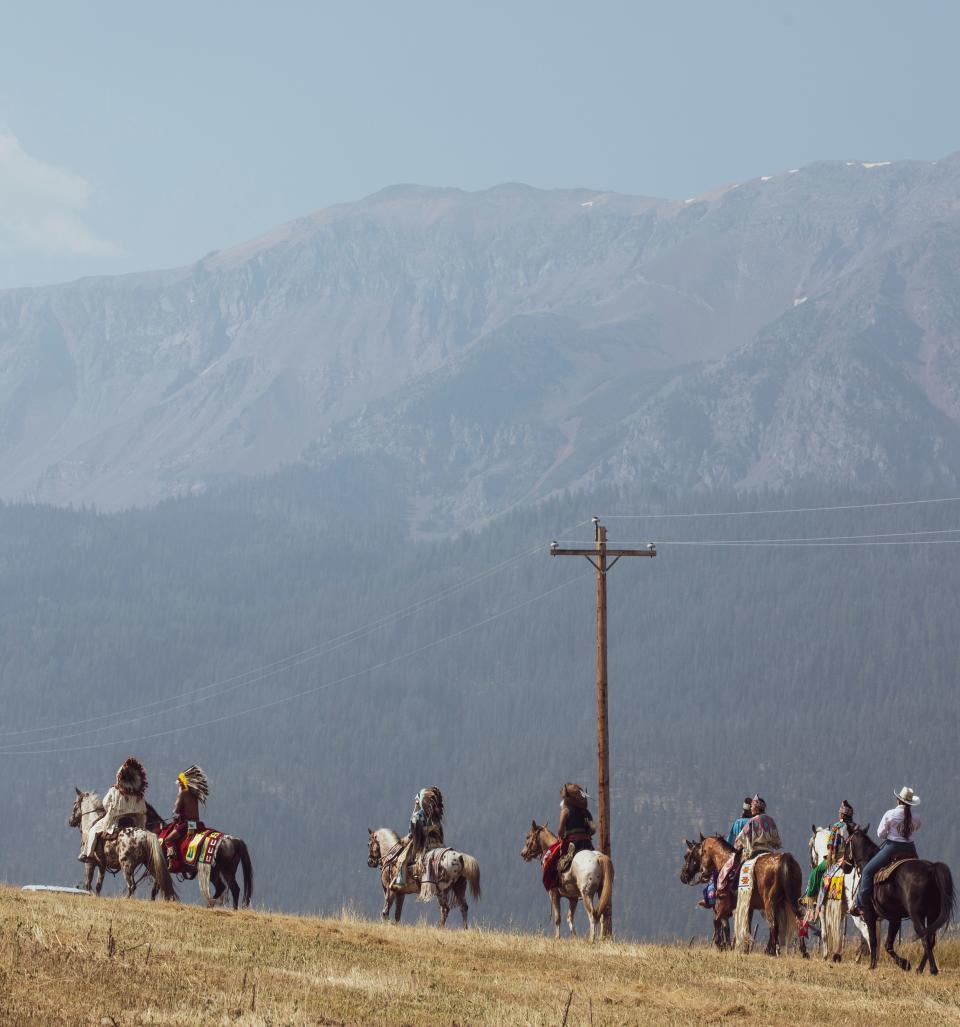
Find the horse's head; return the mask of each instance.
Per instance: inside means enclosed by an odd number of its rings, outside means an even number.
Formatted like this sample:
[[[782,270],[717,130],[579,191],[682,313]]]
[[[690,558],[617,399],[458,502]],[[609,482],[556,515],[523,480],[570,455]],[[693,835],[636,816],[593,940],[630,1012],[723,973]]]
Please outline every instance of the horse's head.
[[[81,818],[83,814],[82,806],[84,797],[88,794],[75,787],[76,797],[72,809],[71,815],[67,823],[71,827],[81,827]]]
[[[876,851],[877,847],[869,836],[869,824],[862,828],[857,825],[852,829],[844,844],[842,860],[841,861],[844,871],[848,873],[855,868],[861,869]]]
[[[815,868],[824,857],[826,851],[826,835],[829,834],[829,828],[822,828],[812,824],[811,829],[812,833],[808,843],[811,868]]]
[[[701,877],[703,870],[703,834],[696,843],[685,839],[686,849],[683,865],[680,874],[680,881],[686,885],[696,883]]]
[[[534,819],[526,836],[524,845],[521,851],[521,857],[528,862],[542,855],[544,849],[544,845],[542,837],[542,832],[546,829],[546,825],[539,826]]]
[[[382,855],[379,840],[377,834],[368,828],[369,837],[368,840],[368,858],[367,862],[369,867],[374,868],[380,866]]]

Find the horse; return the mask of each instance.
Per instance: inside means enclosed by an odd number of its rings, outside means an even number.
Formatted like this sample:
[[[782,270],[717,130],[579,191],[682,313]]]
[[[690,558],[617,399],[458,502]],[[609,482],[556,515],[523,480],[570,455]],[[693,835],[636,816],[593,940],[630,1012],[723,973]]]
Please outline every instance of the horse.
[[[614,879],[613,863],[607,855],[597,850],[581,850],[575,854],[570,867],[558,880],[558,886],[549,890],[556,940],[561,938],[561,898],[567,898],[569,905],[567,919],[570,935],[576,937],[574,917],[578,902],[582,900],[590,923],[589,938],[591,942],[596,940],[598,924],[601,940],[605,935],[604,914],[611,904]],[[540,856],[541,861],[548,851],[559,840],[546,825],[539,826],[534,819],[527,834],[521,856],[527,863]]]
[[[697,843],[686,841],[687,850],[679,878],[683,884],[705,884],[713,877],[717,876],[729,857],[733,849],[717,834],[705,838],[701,832]],[[732,903],[716,902],[713,908],[714,915],[713,934],[714,945],[721,951],[732,948],[729,919],[733,911]]]
[[[744,915],[738,916],[738,929],[742,927],[736,940],[743,951],[748,951],[751,944],[750,929],[753,911],[761,911],[767,920],[769,931],[766,954],[779,955],[790,936],[795,935],[800,914],[799,905],[803,884],[802,871],[794,856],[785,852],[763,853],[756,859],[749,905]],[[680,875],[683,884],[707,882],[714,870],[718,871],[735,851],[719,834],[706,838],[701,833],[699,842],[686,841],[687,847]],[[736,894],[718,896],[715,908],[714,942],[720,947],[723,940],[729,945],[729,926],[722,935],[717,926],[717,920],[728,920],[738,902]],[[799,946],[802,956],[807,957],[804,939],[799,937]],[[734,894],[739,890],[734,883]]]
[[[177,895],[159,839],[153,831],[130,827],[122,827],[115,837],[104,838],[101,855],[96,853],[96,863],[86,863],[84,889],[91,892],[94,872],[99,868],[99,878],[94,892],[100,896],[106,872],[116,873],[122,871],[127,884],[129,898],[134,895],[137,884],[135,873],[139,866],[143,866],[153,879],[152,900],[161,892],[165,900],[177,900]],[[101,796],[95,792],[83,792],[75,787],[76,795],[68,826],[80,828],[82,845],[93,824],[104,816],[105,812]]]
[[[196,876],[202,896],[210,907],[226,899],[226,890],[229,889],[235,911],[240,907],[241,891],[237,879],[237,870],[242,867],[244,884],[242,902],[244,909],[249,907],[253,892],[253,870],[248,848],[243,839],[223,833],[212,864],[199,864],[196,869]]]
[[[844,874],[844,896],[842,900],[828,898],[824,901],[821,914],[822,928],[822,955],[825,960],[831,958],[835,962],[841,962],[845,935],[844,924],[845,916],[849,918],[861,936],[857,962],[861,960],[864,953],[869,951],[869,937],[866,923],[861,917],[851,916],[846,912],[854,905],[854,899],[859,880],[859,872],[853,871]],[[828,843],[832,828],[812,825],[812,833],[809,843],[811,869],[828,857]]]
[[[865,904],[863,915],[867,925],[870,949],[870,970],[876,969],[878,960],[877,945],[877,919],[888,919],[885,950],[893,961],[904,971],[910,971],[910,962],[896,954],[894,944],[902,919],[909,918],[922,945],[924,954],[916,970],[921,975],[928,963],[931,976],[939,973],[934,953],[937,932],[951,920],[955,904],[955,895],[951,872],[946,863],[912,859],[897,866],[886,880],[874,883],[873,902]],[[844,845],[843,864],[845,870],[855,868],[861,872],[868,861],[879,851],[879,847],[869,836],[866,830],[855,828]]]
[[[440,909],[439,927],[444,927],[452,904],[461,910],[464,928],[468,928],[468,907],[466,896],[468,885],[472,897],[478,901],[481,897],[479,864],[473,856],[447,848],[440,857],[438,879],[436,883],[436,896]],[[384,903],[381,913],[382,920],[388,921],[391,908],[395,905],[394,922],[399,924],[406,894],[420,892],[421,884],[412,867],[408,867],[408,884],[401,889],[392,887],[397,874],[396,859],[400,851],[400,839],[391,828],[381,827],[376,830],[368,829],[368,867],[380,869],[380,880],[384,893]]]

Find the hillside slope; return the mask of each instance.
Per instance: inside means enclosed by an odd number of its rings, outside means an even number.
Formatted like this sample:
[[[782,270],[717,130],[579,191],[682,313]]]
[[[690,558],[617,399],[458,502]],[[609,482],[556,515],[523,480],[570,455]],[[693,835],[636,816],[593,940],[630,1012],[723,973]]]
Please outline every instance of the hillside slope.
[[[923,979],[886,966],[875,973],[849,962],[836,967],[794,956],[773,960],[758,954],[742,957],[698,947],[553,941],[526,935],[388,927],[348,917],[330,920],[207,910],[137,901],[27,894],[0,887],[0,1021],[25,1027],[164,1024],[172,1027],[235,1023],[252,1027],[342,1024],[608,1025],[649,1021],[671,1025],[719,1022],[728,1024],[769,1023],[900,1025],[923,1010],[933,1023],[960,1023],[960,948],[955,940],[940,946],[941,977]],[[903,947],[915,961],[918,945]]]
[[[960,155],[935,162],[825,162],[732,186],[682,203],[583,190],[542,191],[511,184],[480,192],[401,186],[303,218],[249,244],[211,255],[186,268],[0,293],[0,497],[117,507],[140,505],[302,459],[330,472],[331,489],[341,462],[374,452],[388,460],[384,473],[417,528],[448,531],[584,480],[653,480],[667,484],[782,487],[798,480],[843,483],[960,480],[957,451],[960,313],[956,303],[960,241]]]

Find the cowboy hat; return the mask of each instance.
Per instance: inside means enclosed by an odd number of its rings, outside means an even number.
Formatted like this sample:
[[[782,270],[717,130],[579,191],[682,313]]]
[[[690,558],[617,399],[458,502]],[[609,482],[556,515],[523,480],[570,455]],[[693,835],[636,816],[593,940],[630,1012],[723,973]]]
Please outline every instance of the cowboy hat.
[[[921,801],[919,797],[914,794],[913,789],[905,785],[895,796],[899,801],[911,806],[917,805]]]

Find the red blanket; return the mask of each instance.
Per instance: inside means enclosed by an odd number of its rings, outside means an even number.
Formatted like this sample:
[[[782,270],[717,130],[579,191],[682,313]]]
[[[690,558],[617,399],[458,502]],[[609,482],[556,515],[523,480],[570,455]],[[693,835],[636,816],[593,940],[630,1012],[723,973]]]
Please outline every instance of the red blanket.
[[[558,840],[554,845],[549,848],[543,858],[542,871],[542,875],[543,885],[546,890],[550,891],[559,887],[559,880],[556,867],[564,845],[563,841]]]

